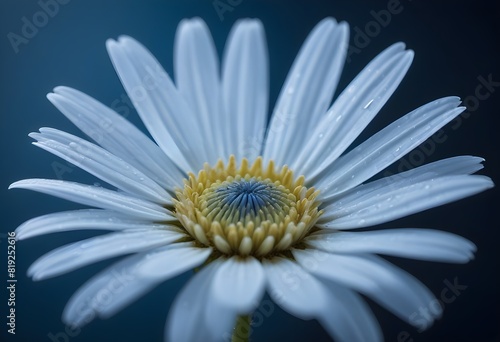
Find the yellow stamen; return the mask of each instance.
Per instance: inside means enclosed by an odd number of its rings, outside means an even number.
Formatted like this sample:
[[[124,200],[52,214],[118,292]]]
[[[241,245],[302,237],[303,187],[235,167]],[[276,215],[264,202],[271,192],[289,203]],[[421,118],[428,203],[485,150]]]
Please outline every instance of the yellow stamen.
[[[174,201],[177,217],[188,233],[202,245],[211,246],[222,254],[264,257],[271,254],[283,252],[297,244],[303,237],[307,235],[322,213],[318,208],[321,202],[316,201],[319,192],[304,186],[305,178],[301,176],[294,180],[294,174],[286,165],[277,171],[272,160],[265,166],[260,156],[250,165],[247,159],[243,159],[238,167],[235,157],[231,156],[226,167],[220,159],[213,168],[206,164],[197,176],[190,172],[184,183],[184,188],[176,191],[177,197]]]

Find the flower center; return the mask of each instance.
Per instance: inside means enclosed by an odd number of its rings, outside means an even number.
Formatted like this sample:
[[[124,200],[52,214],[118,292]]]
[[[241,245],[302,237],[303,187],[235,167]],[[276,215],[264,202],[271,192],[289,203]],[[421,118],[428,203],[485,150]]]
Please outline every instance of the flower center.
[[[251,222],[259,223],[268,219],[271,221],[281,221],[292,205],[291,201],[288,197],[288,192],[282,186],[281,188],[267,179],[261,180],[254,178],[242,178],[238,177],[232,181],[225,181],[221,183],[215,183],[210,188],[202,197],[207,203],[208,212],[207,217],[220,222],[241,222],[245,224]]]
[[[177,217],[188,233],[201,244],[213,247],[222,254],[231,255],[254,255],[260,257],[285,251],[297,243],[308,233],[322,213],[318,208],[320,202],[315,200],[319,192],[304,186],[304,176],[294,179],[293,173],[286,165],[277,172],[272,160],[264,169],[261,156],[250,166],[247,159],[243,159],[238,167],[233,155],[226,166],[221,160],[212,168],[207,163],[197,176],[190,172],[189,179],[184,180],[184,188],[176,191],[175,209]]]

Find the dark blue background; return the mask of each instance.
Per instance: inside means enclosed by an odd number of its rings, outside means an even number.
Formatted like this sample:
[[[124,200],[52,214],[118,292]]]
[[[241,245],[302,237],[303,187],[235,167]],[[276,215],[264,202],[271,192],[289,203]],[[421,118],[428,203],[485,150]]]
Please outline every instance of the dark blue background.
[[[56,178],[52,165],[57,158],[31,145],[27,134],[45,125],[80,134],[44,97],[56,85],[66,85],[82,90],[108,105],[121,106],[122,114],[129,112],[127,118],[144,129],[135,112],[122,101],[123,89],[106,54],[104,41],[127,33],[145,44],[171,74],[173,41],[176,26],[183,17],[199,16],[206,20],[220,53],[233,21],[243,17],[258,17],[264,22],[269,46],[271,78],[271,105],[304,38],[317,22],[328,15],[351,24],[351,44],[357,27],[364,32],[365,25],[374,19],[370,11],[386,9],[388,1],[261,1],[243,0],[220,20],[211,1],[96,1],[72,0],[60,7],[57,14],[15,53],[7,37],[10,31],[20,35],[24,16],[30,20],[42,9],[36,1],[2,0],[0,6],[0,99],[2,163],[0,188],[2,204],[1,233],[11,231],[24,221],[41,214],[77,208],[77,205],[43,195],[19,190],[7,191],[8,185],[16,180],[33,177]],[[499,58],[500,11],[496,1],[429,2],[401,0],[402,10],[357,54],[351,55],[341,79],[340,90],[380,51],[395,41],[403,41],[416,52],[414,63],[400,87],[359,140],[365,138],[412,109],[438,97],[457,94],[463,98],[474,94],[479,75],[500,81]],[[387,224],[383,227],[432,227],[455,232],[473,240],[479,247],[476,260],[465,266],[390,259],[418,277],[438,295],[445,286],[443,280],[458,277],[459,283],[469,286],[456,300],[445,307],[444,317],[429,330],[421,333],[370,302],[381,323],[387,341],[397,341],[404,330],[416,341],[499,341],[500,308],[498,272],[499,268],[498,191],[494,189],[480,195]],[[3,234],[0,242],[0,305],[1,309],[0,328],[2,341],[50,341],[48,335],[65,331],[60,316],[66,302],[81,283],[114,260],[101,262],[63,276],[40,282],[33,282],[25,276],[27,268],[36,258],[58,246],[92,236],[96,232],[71,232],[38,237],[17,243],[16,336],[6,333],[6,240]],[[96,320],[68,341],[161,341],[167,312],[175,295],[190,275],[186,274],[164,284],[108,321]],[[499,87],[457,128],[448,125],[445,129],[447,139],[424,159],[428,162],[455,155],[471,154],[486,157],[485,173],[498,182],[499,159],[498,142]],[[253,341],[299,341],[306,340],[329,341],[328,337],[316,321],[300,321],[275,307],[275,311],[252,334]],[[73,167],[63,178],[92,184],[99,181]],[[390,170],[395,171],[400,164],[396,163]]]

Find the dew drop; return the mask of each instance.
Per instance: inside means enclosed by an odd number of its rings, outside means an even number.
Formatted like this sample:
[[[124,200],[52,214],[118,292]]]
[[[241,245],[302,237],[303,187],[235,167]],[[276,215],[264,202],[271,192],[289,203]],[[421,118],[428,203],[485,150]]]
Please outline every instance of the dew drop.
[[[362,108],[365,109],[369,108],[369,106],[373,103],[374,99],[372,99]]]

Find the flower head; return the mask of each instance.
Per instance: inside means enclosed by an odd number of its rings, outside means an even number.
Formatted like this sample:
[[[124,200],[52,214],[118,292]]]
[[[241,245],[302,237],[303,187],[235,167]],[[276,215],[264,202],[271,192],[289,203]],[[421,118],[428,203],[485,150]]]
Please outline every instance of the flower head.
[[[372,177],[413,149],[463,111],[458,97],[444,97],[414,110],[346,153],[347,149],[379,111],[397,87],[411,64],[413,52],[400,43],[390,46],[369,63],[331,105],[345,58],[349,26],[327,17],[315,27],[303,45],[285,81],[270,120],[267,125],[268,87],[267,53],[263,27],[258,20],[239,20],[230,33],[221,67],[207,27],[201,19],[184,20],[178,27],[174,51],[175,83],[143,46],[129,36],[106,42],[115,69],[155,143],[117,113],[83,93],[67,87],[57,87],[47,98],[96,143],[48,127],[30,135],[38,146],[70,162],[107,182],[110,189],[60,180],[30,179],[17,182],[10,187],[31,189],[97,208],[48,214],[25,222],[17,230],[18,240],[48,233],[82,229],[102,229],[114,232],[58,248],[36,260],[27,273],[36,280],[49,278],[106,258],[133,253],[94,276],[76,292],[67,305],[62,319],[71,326],[82,326],[96,316],[109,317],[163,281],[191,269],[199,269],[176,298],[168,318],[165,338],[174,341],[217,341],[228,337],[238,317],[252,314],[266,290],[274,301],[289,313],[303,319],[317,319],[334,339],[346,341],[382,340],[381,329],[358,291],[411,324],[422,323],[412,321],[412,313],[436,299],[420,281],[375,254],[389,255],[432,261],[463,263],[471,259],[476,248],[472,242],[451,233],[427,229],[391,229],[356,232],[350,230],[380,224],[481,192],[494,185],[487,176],[471,175],[482,168],[482,158],[462,156],[441,160],[395,175],[370,181]],[[99,299],[99,290],[112,283],[117,273],[126,279],[105,303]],[[442,313],[437,309],[425,318],[427,326]]]

